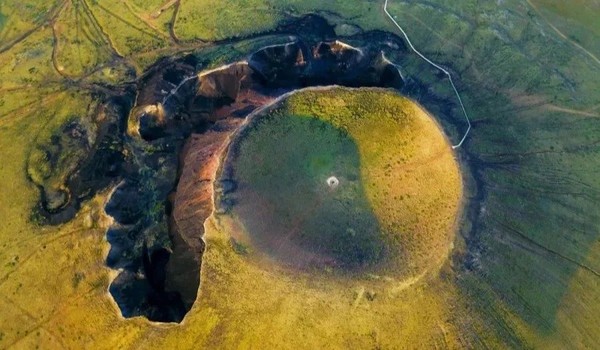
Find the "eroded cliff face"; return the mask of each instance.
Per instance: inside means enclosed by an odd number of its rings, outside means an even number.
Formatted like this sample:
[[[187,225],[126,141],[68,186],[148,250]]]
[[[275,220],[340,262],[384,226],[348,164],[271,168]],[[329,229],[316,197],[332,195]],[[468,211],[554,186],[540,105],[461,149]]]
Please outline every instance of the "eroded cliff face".
[[[321,36],[318,31],[322,26],[310,26],[310,21],[322,21],[312,17],[295,26],[299,28],[313,28],[302,35],[294,34],[286,44],[267,46],[239,60],[212,70],[203,69],[207,63],[200,52],[160,61],[141,77],[134,91],[129,85],[115,90],[115,95],[102,104],[105,121],[89,149],[90,163],[96,171],[85,171],[87,162],[79,162],[79,170],[66,174],[62,187],[71,194],[62,205],[55,205],[46,199],[41,202],[41,210],[51,223],[68,220],[76,211],[77,203],[112,184],[115,188],[106,206],[106,213],[115,220],[106,235],[111,246],[106,265],[120,272],[109,288],[125,317],[144,316],[153,321],[180,322],[193,305],[199,287],[202,256],[205,248],[203,240],[204,222],[212,213],[215,175],[221,153],[227,147],[231,134],[235,132],[249,114],[284,94],[303,87],[338,85],[353,87],[389,87],[400,91],[425,89],[414,81],[404,81],[399,67],[385,58],[384,50],[406,51],[404,43],[397,37],[381,32],[363,33],[351,38],[353,45],[335,39],[330,29]],[[39,183],[44,193],[49,192],[43,183]]]

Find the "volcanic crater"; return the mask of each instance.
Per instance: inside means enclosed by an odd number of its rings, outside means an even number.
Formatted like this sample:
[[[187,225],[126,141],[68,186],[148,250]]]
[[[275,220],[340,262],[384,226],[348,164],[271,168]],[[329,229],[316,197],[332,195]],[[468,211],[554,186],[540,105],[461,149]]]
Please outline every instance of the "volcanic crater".
[[[396,36],[379,31],[362,33],[338,39],[331,26],[318,16],[309,16],[278,28],[276,40],[289,42],[264,47],[247,56],[240,56],[221,67],[210,69],[211,59],[203,56],[203,50],[158,61],[134,84],[126,84],[103,96],[104,100],[93,112],[92,124],[66,125],[41,149],[48,157],[63,165],[47,169],[44,177],[30,177],[43,193],[35,215],[43,222],[58,224],[71,219],[82,203],[103,189],[115,187],[104,209],[114,220],[106,236],[111,247],[106,260],[107,265],[118,272],[109,289],[124,317],[144,316],[153,322],[181,322],[196,300],[200,283],[202,259],[205,248],[203,237],[205,220],[213,213],[214,189],[224,194],[237,192],[238,182],[227,178],[216,179],[222,157],[233,136],[247,121],[249,116],[257,115],[298,89],[317,86],[376,87],[392,89],[401,94],[426,99],[446,110],[454,108],[450,98],[432,95],[418,79],[404,77],[400,67],[387,59],[383,52],[393,50],[400,54],[408,54],[406,44]],[[61,148],[74,146],[81,151],[71,158],[60,159]],[[452,113],[444,113],[450,123]],[[233,42],[224,42],[218,44],[225,47]],[[216,210],[222,210],[225,198]]]

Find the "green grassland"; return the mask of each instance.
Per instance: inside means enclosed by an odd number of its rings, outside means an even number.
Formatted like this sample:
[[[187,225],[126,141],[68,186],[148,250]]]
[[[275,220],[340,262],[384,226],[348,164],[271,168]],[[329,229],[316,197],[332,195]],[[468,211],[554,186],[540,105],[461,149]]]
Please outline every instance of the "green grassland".
[[[249,0],[239,1],[229,0],[223,1],[211,0],[199,2],[189,2],[183,1],[177,15],[177,21],[174,29],[178,36],[185,40],[197,40],[210,41],[226,39],[233,36],[242,37],[259,32],[272,29],[278,22],[308,13],[317,13],[327,18],[334,24],[351,24],[367,30],[378,28],[384,23],[381,16],[381,4],[374,1],[363,1],[351,2],[340,0],[329,1],[325,2],[293,0],[284,2],[267,0]],[[347,21],[350,17],[353,21]],[[250,12],[250,16],[246,15]]]
[[[415,4],[397,3],[392,8],[408,26],[414,28],[414,40],[428,44],[428,51],[441,53],[438,60],[451,61],[460,67],[460,62],[470,63],[462,74],[462,85],[475,117],[476,130],[465,151],[482,162],[480,170],[487,198],[477,218],[481,224],[476,235],[483,249],[474,261],[483,278],[474,280],[471,276],[464,280],[467,288],[475,288],[480,291],[476,299],[485,299],[482,295],[489,292],[494,304],[481,303],[488,312],[505,309],[516,314],[521,320],[508,320],[503,326],[529,338],[532,345],[551,344],[558,347],[583,347],[589,339],[598,337],[598,324],[593,315],[599,311],[597,281],[600,263],[598,247],[599,228],[597,222],[598,178],[591,174],[598,161],[598,85],[589,77],[598,76],[600,66],[586,54],[572,47],[571,43],[550,35],[551,31],[533,11],[530,15],[543,27],[532,26],[529,17],[518,16],[510,11],[511,6],[528,8],[523,4],[504,3],[507,8],[479,7],[478,28],[445,36],[461,23],[466,26],[476,25],[462,6],[448,2],[434,7]],[[431,11],[448,14],[424,21],[424,15]],[[576,339],[582,343],[563,343],[564,339]],[[504,23],[495,22],[497,18],[504,18]]]
[[[600,337],[600,220],[598,206],[600,199],[600,87],[598,53],[597,3],[593,1],[560,2],[544,1],[390,1],[389,9],[424,54],[451,69],[474,124],[470,138],[458,152],[465,177],[466,210],[458,232],[464,241],[440,273],[405,288],[366,284],[339,285],[264,271],[233,251],[227,235],[209,222],[203,270],[200,298],[182,325],[154,325],[141,318],[124,320],[106,291],[112,275],[104,261],[109,246],[104,237],[107,224],[101,210],[106,192],[87,202],[73,221],[57,227],[41,226],[31,221],[31,210],[40,198],[36,187],[28,178],[27,160],[43,137],[51,135],[72,116],[85,116],[92,103],[91,88],[100,83],[118,84],[129,80],[160,57],[203,47],[220,63],[242,55],[257,45],[211,46],[210,41],[272,29],[280,20],[318,11],[333,23],[355,25],[364,29],[396,30],[381,13],[382,1],[188,1],[26,1],[0,1],[0,243],[0,348],[123,348],[220,346],[225,348],[314,347],[452,348],[481,347],[593,348]],[[435,76],[417,56],[402,57],[391,50],[385,55],[403,65],[404,74],[421,79],[435,92],[448,94],[448,82]],[[460,132],[447,120],[439,120],[451,139],[460,138]],[[423,101],[424,107],[436,117],[440,109]],[[470,201],[482,201],[476,210],[469,210]],[[451,120],[462,118],[456,111]]]
[[[536,0],[529,3],[540,16],[560,37],[569,42],[578,50],[584,52],[589,56],[595,58],[596,62],[600,56],[600,45],[597,40],[600,35],[600,24],[598,20],[598,13],[600,13],[600,5],[596,2],[583,0],[567,3],[554,0]]]

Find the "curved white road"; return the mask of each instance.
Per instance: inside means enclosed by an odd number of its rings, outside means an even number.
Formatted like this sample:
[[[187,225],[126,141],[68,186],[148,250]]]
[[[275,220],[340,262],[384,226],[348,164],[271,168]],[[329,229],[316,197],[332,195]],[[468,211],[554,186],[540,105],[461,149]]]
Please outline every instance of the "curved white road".
[[[453,149],[460,148],[467,137],[471,129],[471,123],[463,103],[460,95],[456,88],[451,75],[450,72],[445,69],[432,61],[425,56],[416,49],[411,42],[408,36],[401,26],[397,22],[387,10],[388,0],[385,0],[383,9],[385,13],[401,32],[412,50],[420,57],[428,63],[436,68],[446,74],[455,93],[457,97],[463,112],[468,124],[468,127],[464,135],[458,144],[452,146]]]

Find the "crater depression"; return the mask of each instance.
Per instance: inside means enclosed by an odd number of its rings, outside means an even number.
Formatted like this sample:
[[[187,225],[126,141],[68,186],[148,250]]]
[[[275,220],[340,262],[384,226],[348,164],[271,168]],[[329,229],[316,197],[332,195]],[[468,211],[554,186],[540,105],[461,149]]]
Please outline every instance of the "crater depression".
[[[449,144],[434,121],[415,103],[390,91],[371,89],[303,89],[253,118],[239,134],[231,147],[223,169],[217,203],[222,214],[219,219],[236,244],[259,256],[273,258],[286,266],[357,273],[365,272],[402,277],[416,276],[437,263],[448,254],[452,242],[461,193],[461,178]]]

